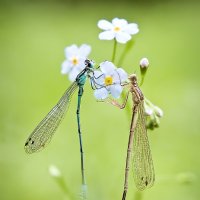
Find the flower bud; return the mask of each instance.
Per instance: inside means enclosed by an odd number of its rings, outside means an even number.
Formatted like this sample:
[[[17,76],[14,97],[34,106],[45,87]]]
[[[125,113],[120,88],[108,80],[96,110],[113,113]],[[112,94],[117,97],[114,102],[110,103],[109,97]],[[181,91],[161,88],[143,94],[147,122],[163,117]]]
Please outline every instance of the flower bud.
[[[154,130],[152,129],[158,128],[160,124],[160,119],[158,118],[160,118],[163,116],[163,112],[159,107],[154,105],[151,101],[146,98],[144,100],[144,109],[146,116],[146,128],[149,129]]]
[[[140,68],[148,68],[149,64],[149,62],[147,58],[142,58],[140,61]]]
[[[158,106],[154,106],[154,109],[156,114],[159,118],[163,117],[163,112]]]
[[[152,107],[149,106],[146,102],[145,100],[144,103],[144,107],[145,113],[147,116],[151,116],[153,114],[153,110]]]
[[[142,58],[140,61],[140,66],[141,80],[140,86],[143,84],[145,75],[149,65],[149,62],[147,58]]]
[[[51,176],[56,177],[61,177],[61,172],[60,171],[55,165],[51,165],[50,167],[49,165],[49,172]]]

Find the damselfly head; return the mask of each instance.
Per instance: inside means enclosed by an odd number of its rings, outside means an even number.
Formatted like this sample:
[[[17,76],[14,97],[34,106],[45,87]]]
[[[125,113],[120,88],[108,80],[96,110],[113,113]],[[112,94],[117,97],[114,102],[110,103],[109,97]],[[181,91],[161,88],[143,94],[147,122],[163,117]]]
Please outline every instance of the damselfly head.
[[[94,68],[94,64],[95,64],[93,60],[86,59],[85,62],[86,68]]]
[[[136,74],[131,74],[128,79],[129,79],[131,83],[136,83],[137,82],[137,78]]]

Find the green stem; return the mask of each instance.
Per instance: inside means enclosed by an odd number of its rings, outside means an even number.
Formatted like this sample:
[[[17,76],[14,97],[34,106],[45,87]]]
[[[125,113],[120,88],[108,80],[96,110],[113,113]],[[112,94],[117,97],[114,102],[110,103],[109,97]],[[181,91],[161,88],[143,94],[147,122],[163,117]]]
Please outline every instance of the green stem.
[[[154,104],[150,102],[152,101],[148,100],[145,96],[145,101],[149,106],[153,108],[154,106]]]
[[[112,57],[112,61],[114,64],[116,54],[117,42],[115,38],[114,40],[114,44]]]
[[[144,81],[144,76],[141,76],[140,87],[143,85]]]
[[[132,41],[127,42],[125,47],[122,53],[120,58],[119,59],[118,65],[116,66],[121,66],[123,63],[126,57],[134,45],[134,40],[130,40]]]
[[[74,195],[71,193],[66,184],[63,178],[64,177],[55,177],[55,180],[61,189],[69,198],[73,200],[74,199],[75,199]]]

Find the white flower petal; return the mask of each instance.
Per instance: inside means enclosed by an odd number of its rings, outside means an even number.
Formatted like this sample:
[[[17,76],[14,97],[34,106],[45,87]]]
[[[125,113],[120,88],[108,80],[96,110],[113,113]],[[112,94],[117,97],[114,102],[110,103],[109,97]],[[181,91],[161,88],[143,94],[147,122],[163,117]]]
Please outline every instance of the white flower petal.
[[[132,34],[135,34],[139,32],[139,30],[138,25],[135,23],[130,23],[132,24],[128,24],[124,30],[126,33],[134,35]]]
[[[106,88],[103,88],[95,90],[94,94],[95,98],[96,98],[100,100],[101,99],[105,99],[108,95],[108,90],[107,92]]]
[[[112,21],[113,25],[118,27],[125,28],[127,26],[128,22],[124,19],[114,18]]]
[[[117,33],[115,37],[116,37],[117,42],[121,43],[125,43],[131,39],[131,36],[129,34],[124,32],[119,32],[121,33]]]
[[[112,20],[112,24],[115,25],[118,23],[119,19],[120,18],[115,17],[117,18],[113,18]]]
[[[113,84],[121,84],[122,81],[121,81],[119,73],[118,74],[117,70],[115,70],[112,76],[113,80]]]
[[[72,66],[71,62],[70,62],[67,60],[66,60],[62,63],[61,68],[61,72],[62,74],[66,74],[71,70]]]
[[[100,71],[96,71],[98,70],[94,71],[92,79],[90,79],[92,84],[93,88],[98,89],[103,88],[101,87],[105,87],[104,80],[105,75]]]
[[[102,72],[106,75],[112,75],[113,74],[115,69],[116,69],[115,65],[111,62],[109,61],[105,61],[101,63],[100,64],[100,68]]]
[[[99,34],[99,39],[102,40],[110,40],[114,39],[115,35],[116,34],[112,31],[105,31]]]
[[[110,87],[110,91],[111,95],[115,98],[119,98],[122,91],[122,85],[121,87],[118,83],[117,85],[111,85]]]
[[[105,75],[100,71],[96,71],[98,70],[94,71],[94,78],[95,84],[96,82],[99,86],[103,86],[104,85],[104,81]]]
[[[85,67],[85,59],[87,58],[79,58],[79,62],[75,65],[73,66],[76,68],[80,71],[84,69]]]
[[[121,68],[117,68],[119,69],[116,69],[117,73],[119,74],[121,82],[123,82],[127,80],[128,79],[128,75],[125,71],[125,70]]]
[[[75,80],[77,76],[80,72],[80,70],[79,70],[75,67],[74,66],[69,74],[69,80],[71,81],[75,81]]]
[[[112,23],[108,22],[110,21],[104,20],[99,20],[98,24],[97,24],[100,29],[104,30],[108,30],[112,29],[113,26]]]
[[[79,50],[77,46],[77,45],[74,44],[68,47],[66,47],[64,51],[65,51],[65,55],[67,59],[68,57],[68,59],[75,55],[77,55]]]
[[[145,111],[146,115],[151,116],[153,113],[153,109],[149,107],[145,107]]]
[[[97,78],[103,74],[100,70],[94,70],[94,74],[95,78]]]
[[[91,51],[91,46],[90,46],[86,44],[82,44],[79,49],[79,54],[82,58],[83,57],[87,58]]]

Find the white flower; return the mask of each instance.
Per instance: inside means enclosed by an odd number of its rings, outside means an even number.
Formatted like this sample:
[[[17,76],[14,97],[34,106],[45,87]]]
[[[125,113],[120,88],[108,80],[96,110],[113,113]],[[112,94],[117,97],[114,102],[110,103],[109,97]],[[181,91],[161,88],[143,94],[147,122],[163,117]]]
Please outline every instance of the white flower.
[[[143,68],[148,68],[149,64],[149,60],[146,58],[142,58],[140,61],[140,67]]]
[[[106,20],[99,20],[98,25],[99,28],[105,31],[99,34],[99,39],[102,40],[111,40],[115,38],[119,43],[125,43],[131,39],[131,35],[133,35],[139,32],[138,26],[136,23],[132,23],[128,24],[128,22],[124,19],[113,18],[112,23]]]
[[[93,85],[96,89],[94,93],[94,96],[98,99],[105,99],[110,94],[115,98],[119,98],[120,95],[123,89],[121,85],[123,82],[127,80],[128,76],[126,72],[121,68],[116,68],[114,64],[111,62],[107,61],[100,63],[100,67],[101,71],[94,71],[94,79],[92,82]]]
[[[56,177],[60,177],[61,176],[61,172],[60,171],[55,165],[51,165],[50,167],[49,165],[49,174],[50,172],[51,176]]]
[[[83,70],[85,66],[84,62],[88,56],[91,51],[91,47],[88,45],[84,44],[79,47],[76,45],[72,45],[68,47],[65,48],[65,54],[66,60],[62,63],[61,72],[63,74],[68,74],[69,72],[69,79],[70,81],[74,81],[79,73]]]

